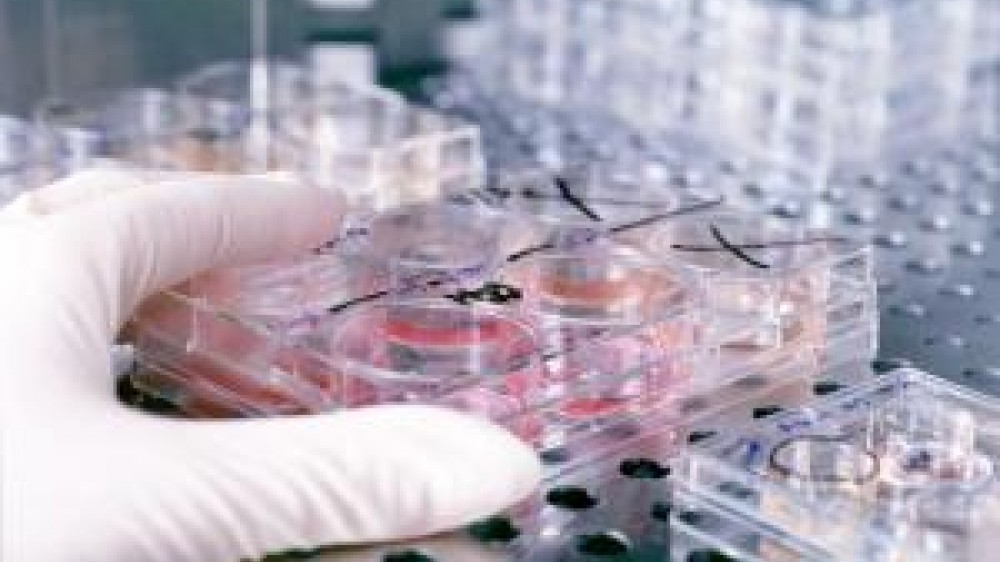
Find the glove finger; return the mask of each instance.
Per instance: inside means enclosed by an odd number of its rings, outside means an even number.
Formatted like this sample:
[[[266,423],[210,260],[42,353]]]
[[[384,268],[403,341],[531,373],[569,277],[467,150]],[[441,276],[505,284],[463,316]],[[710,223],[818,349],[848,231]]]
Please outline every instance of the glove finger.
[[[172,535],[186,537],[187,544],[217,540],[216,547],[229,546],[216,554],[226,559],[246,558],[295,548],[380,542],[427,536],[456,528],[497,513],[525,498],[539,483],[541,472],[539,460],[531,448],[502,428],[450,410],[424,406],[383,406],[339,413],[333,416],[237,423],[192,424],[168,438],[184,439],[185,470],[193,471],[186,480],[203,484],[185,492],[177,508],[205,514],[194,526]],[[158,545],[159,550],[183,552],[184,545]],[[169,512],[169,501],[162,507]]]
[[[205,172],[171,171],[167,170],[133,170],[111,167],[98,167],[80,171],[42,187],[23,193],[7,205],[0,208],[0,225],[9,222],[16,222],[40,217],[66,210],[78,205],[95,201],[121,191],[160,183],[171,182],[195,181],[213,178],[222,178],[228,175]],[[288,182],[294,181],[294,176],[287,172],[270,172],[259,176],[247,176]]]
[[[62,211],[78,205],[95,201],[116,192],[141,186],[146,184],[138,174],[117,168],[95,168],[76,173],[45,186],[23,193],[8,205],[0,209],[0,225],[33,219]]]
[[[29,506],[10,537],[25,553],[21,560],[56,562],[67,560],[125,562],[189,562],[257,560],[267,553],[316,547],[411,539],[453,529],[499,512],[529,495],[538,483],[541,469],[535,453],[501,428],[452,411],[423,406],[386,406],[313,417],[236,422],[191,422],[132,417],[122,410],[102,412],[102,417],[60,421],[55,436],[51,430],[35,434],[47,447],[29,448],[16,464],[17,505]],[[80,519],[78,511],[64,506],[86,507],[87,517]],[[66,458],[73,459],[73,470],[66,470]]]
[[[104,302],[110,310],[98,311],[90,314],[107,314],[110,330],[116,330],[141,299],[207,269],[262,262],[308,251],[333,237],[342,211],[339,197],[332,192],[259,178],[208,177],[163,183],[144,189],[126,191],[105,199],[99,204],[82,206],[60,216],[53,245],[60,248],[63,256],[84,268],[88,279],[76,279],[71,289],[82,304]],[[88,287],[91,294],[81,294]]]

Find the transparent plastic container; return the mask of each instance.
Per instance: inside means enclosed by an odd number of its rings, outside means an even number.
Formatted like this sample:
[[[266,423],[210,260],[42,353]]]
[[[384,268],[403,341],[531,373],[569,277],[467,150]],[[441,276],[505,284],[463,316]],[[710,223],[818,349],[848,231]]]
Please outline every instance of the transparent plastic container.
[[[915,371],[900,370],[804,407],[779,413],[737,432],[709,440],[682,456],[676,476],[679,495],[730,532],[711,531],[717,542],[754,560],[860,560],[883,559],[978,561],[994,545],[1000,494],[994,475],[997,456],[995,424],[1000,411],[992,400],[955,385]],[[675,520],[682,533],[702,536],[706,531],[693,521]],[[735,489],[748,491],[733,495]]]
[[[982,73],[990,66],[985,38],[993,24],[994,0],[925,0],[735,0],[617,1],[607,0],[497,0],[486,4],[485,17],[491,38],[481,64],[469,71],[477,99],[470,102],[491,138],[491,155],[501,162],[537,161],[555,170],[584,156],[595,160],[605,143],[566,139],[577,125],[618,120],[647,144],[669,138],[670,149],[689,159],[706,148],[736,153],[764,171],[760,188],[777,199],[824,191],[835,167],[865,165],[888,155],[903,155],[932,144],[946,143],[959,131],[973,59]],[[662,155],[616,139],[610,150],[649,160]],[[465,97],[470,89],[460,85],[451,91]]]
[[[485,56],[475,74],[492,89],[546,105],[616,116],[644,130],[671,130],[685,133],[711,125],[717,115],[718,75],[711,63],[722,53],[727,11],[725,3],[708,0],[685,0],[674,2],[643,0],[620,2],[605,0],[566,1],[562,0],[533,1],[520,0],[486,2],[487,32]]]
[[[675,280],[646,257],[628,247],[597,243],[585,249],[553,251],[515,262],[502,272],[503,282],[521,295],[512,305],[535,329],[550,376],[549,394],[555,399],[546,416],[564,428],[581,424],[598,425],[626,417],[636,418],[653,408],[678,401],[690,392],[693,377],[712,377],[712,373],[694,371],[694,366],[702,353],[697,311],[688,292],[694,289]],[[564,437],[556,435],[550,441]]]
[[[179,79],[177,88],[186,112],[193,120],[197,130],[191,149],[199,155],[199,164],[208,171],[260,173],[276,169],[291,169],[291,164],[283,150],[276,134],[280,122],[299,104],[310,100],[314,92],[311,76],[304,67],[287,61],[277,60],[241,60],[215,63],[199,69]]]
[[[344,249],[357,255],[384,275],[385,289],[396,295],[411,296],[442,296],[466,289],[477,289],[496,276],[516,235],[513,231],[514,225],[510,218],[473,201],[445,202],[406,205],[374,216],[362,230],[367,233],[363,238],[355,240],[354,247]]]
[[[478,129],[469,123],[406,104],[397,94],[379,88],[341,85],[324,85],[279,122],[279,136],[296,168],[307,181],[318,186],[338,189],[347,194],[350,203],[360,209],[378,211],[405,204],[440,199],[445,192],[481,187],[485,174]]]
[[[729,51],[723,62],[725,120],[742,125],[723,129],[735,149],[765,164],[773,173],[766,183],[769,190],[788,192],[804,185],[818,191],[825,187],[831,170],[838,164],[871,162],[887,153],[904,153],[916,146],[945,141],[957,132],[967,80],[972,14],[971,1],[939,2],[933,0],[871,1],[796,1],[746,0],[735,3],[729,21]]]
[[[816,358],[818,368],[826,359],[825,349],[838,344],[836,356],[844,360],[843,353],[853,353],[863,362],[874,356],[877,313],[872,260],[868,246],[848,237],[791,225],[776,219],[748,217],[725,212],[710,212],[681,218],[652,227],[638,242],[650,255],[657,256],[665,268],[692,279],[700,296],[706,341],[716,346],[719,370],[742,369],[759,362],[779,361],[802,354]]]
[[[87,94],[71,100],[47,99],[36,108],[35,117],[40,137],[42,155],[49,164],[49,180],[92,165],[97,162],[146,169],[184,170],[196,167],[196,156],[191,153],[188,146],[194,128],[178,97],[169,92],[155,89],[135,89],[116,92]]]
[[[444,299],[392,299],[352,311],[340,321],[330,323],[310,337],[315,350],[332,358],[346,380],[355,381],[354,394],[347,402],[352,406],[404,402],[443,404],[508,425],[528,442],[535,440],[541,430],[541,420],[530,417],[534,409],[545,402],[546,373],[534,334],[530,326],[513,314],[489,306],[464,306]]]
[[[195,124],[195,136],[189,148],[198,156],[199,168],[227,172],[292,171],[311,185],[340,190],[361,215],[411,203],[439,199],[445,191],[478,187],[485,179],[478,128],[466,122],[408,104],[398,93],[376,86],[353,82],[340,82],[318,75],[307,67],[279,60],[260,61],[231,61],[209,65],[179,80],[178,88],[185,112]]]
[[[481,241],[493,243],[485,238],[485,230],[495,225],[487,215],[477,223],[473,208],[443,204],[437,207],[423,205],[411,206],[384,213],[331,248],[304,257],[253,266],[207,273],[148,300],[136,317],[140,363],[149,366],[139,378],[141,384],[187,409],[186,389],[193,381],[203,386],[224,387],[215,405],[218,412],[242,415],[277,415],[287,411],[314,411],[338,407],[339,403],[322,377],[337,377],[321,364],[333,361],[328,349],[323,356],[304,350],[300,356],[314,363],[320,380],[304,379],[279,365],[287,353],[299,356],[297,349],[319,329],[349,311],[393,299],[437,296],[445,303],[444,295],[468,286],[477,287],[495,271],[494,260],[482,245],[470,246],[470,238],[455,237],[453,233],[464,230],[467,236],[479,229]],[[284,397],[284,403],[258,398],[259,380],[266,380],[277,389],[285,385],[298,389],[301,395]],[[211,364],[218,374],[195,381],[197,369],[186,366],[192,361]],[[202,397],[197,408],[206,408],[211,400]],[[239,350],[253,350],[243,362]]]
[[[152,301],[138,316],[140,362],[155,366],[161,378],[180,371],[172,390],[183,396],[185,377],[198,377],[186,357],[225,365],[227,379],[205,377],[198,383],[221,385],[244,400],[232,410],[243,415],[274,415],[352,407],[393,397],[479,408],[453,397],[451,383],[426,376],[414,381],[386,375],[375,394],[336,394],[359,379],[344,373],[342,351],[328,343],[344,336],[353,350],[383,348],[387,338],[371,336],[389,322],[393,310],[413,308],[429,334],[443,330],[433,326],[436,315],[498,315],[530,331],[530,357],[543,371],[512,378],[531,387],[517,397],[517,408],[486,407],[489,417],[509,425],[543,451],[566,446],[583,433],[626,423],[639,424],[651,412],[689,409],[692,396],[741,384],[754,385],[785,376],[793,366],[798,378],[815,376],[831,362],[870,359],[874,321],[874,286],[867,249],[852,240],[735,215],[720,208],[720,201],[659,189],[664,186],[592,167],[569,170],[558,176],[539,172],[516,176],[487,188],[448,193],[442,199],[370,212],[305,262],[209,274]],[[437,361],[469,369],[469,386],[501,384],[477,371],[468,358],[494,352],[473,349],[482,335],[474,331],[467,343],[457,328],[408,355],[420,364]],[[284,379],[303,396],[276,404],[253,394],[264,379],[281,388]],[[286,355],[301,346],[310,370],[306,375],[289,374]],[[368,355],[347,361],[353,373],[377,355],[375,351],[357,351]],[[242,380],[254,381],[250,391],[242,394]]]
[[[655,404],[681,396],[687,389],[691,362],[697,353],[691,302],[683,297],[685,288],[665,278],[653,263],[634,249],[614,244],[593,242],[577,248],[560,248],[547,243],[553,238],[551,226],[495,209],[473,213],[478,207],[445,205],[437,207],[417,206],[387,213],[373,219],[366,246],[386,269],[385,296],[434,297],[465,306],[489,306],[515,315],[535,331],[537,351],[549,372],[544,393],[549,401],[539,437],[549,442],[563,438],[562,430],[583,423],[600,423],[607,418],[634,415]]]
[[[959,132],[963,103],[968,93],[968,78],[975,59],[975,34],[981,18],[987,20],[996,15],[977,6],[976,0],[958,0],[950,2],[940,2],[929,0],[909,0],[890,3],[892,46],[891,62],[892,74],[886,102],[890,120],[886,143],[890,152],[906,154],[916,146],[947,141]]]
[[[148,301],[135,319],[140,367],[137,382],[194,415],[273,415],[313,412],[399,401],[442,404],[484,415],[511,427],[527,440],[540,445],[560,442],[575,428],[637,414],[671,394],[682,395],[689,372],[690,323],[603,326],[532,315],[530,306],[510,305],[511,287],[489,283],[477,292],[461,292],[449,298],[401,296],[370,289],[371,300],[331,294],[349,283],[344,279],[331,280],[331,291],[310,283],[295,294],[286,279],[271,287],[275,275],[237,271],[210,275]]]
[[[305,339],[334,309],[358,295],[372,292],[377,282],[376,273],[361,266],[347,266],[340,257],[324,254],[267,264],[206,273],[144,302],[132,323],[139,367],[134,379],[141,388],[172,403],[188,414],[207,417],[276,415],[325,411],[343,406],[344,395],[338,372],[327,357],[318,355],[306,346]]]

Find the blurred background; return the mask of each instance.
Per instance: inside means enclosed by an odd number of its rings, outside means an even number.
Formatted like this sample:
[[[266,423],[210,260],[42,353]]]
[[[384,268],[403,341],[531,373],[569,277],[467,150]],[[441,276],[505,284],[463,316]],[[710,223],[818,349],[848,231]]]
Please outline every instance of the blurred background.
[[[222,59],[247,58],[252,54],[252,2],[248,0],[0,0],[0,112],[25,114],[42,96],[134,85],[167,85],[187,70]],[[411,89],[421,77],[442,68],[448,23],[465,21],[474,12],[472,0],[269,0],[269,51],[275,56],[307,55],[309,51],[344,52],[354,61],[354,72],[369,72],[365,59],[371,58],[370,71],[385,84]]]

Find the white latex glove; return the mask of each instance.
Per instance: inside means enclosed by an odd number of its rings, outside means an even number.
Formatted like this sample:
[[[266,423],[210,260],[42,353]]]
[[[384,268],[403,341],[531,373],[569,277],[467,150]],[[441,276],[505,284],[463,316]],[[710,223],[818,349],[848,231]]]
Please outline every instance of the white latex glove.
[[[269,259],[317,246],[335,230],[339,207],[328,193],[263,179],[205,177],[147,186],[123,172],[91,172],[35,192],[0,213],[0,380],[2,384],[2,561],[7,562],[232,562],[286,549],[398,539],[441,531],[496,512],[523,497],[536,485],[540,472],[534,453],[502,429],[453,412],[420,406],[379,407],[321,416],[261,421],[189,421],[154,417],[120,406],[114,397],[109,344],[140,299],[207,268]]]

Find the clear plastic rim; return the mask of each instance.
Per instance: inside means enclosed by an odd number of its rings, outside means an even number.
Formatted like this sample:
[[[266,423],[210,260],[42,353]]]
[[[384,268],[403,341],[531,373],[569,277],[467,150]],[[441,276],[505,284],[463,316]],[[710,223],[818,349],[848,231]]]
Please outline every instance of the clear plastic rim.
[[[786,439],[773,446],[768,458],[768,465],[771,472],[778,476],[796,481],[823,484],[845,484],[864,485],[877,477],[880,471],[881,460],[878,454],[866,448],[860,447],[852,443],[845,436],[815,435],[805,435]],[[812,451],[808,451],[809,472],[804,472],[793,464],[795,453],[793,449],[800,446],[820,446],[823,453],[846,454],[850,464],[849,469],[846,473],[838,473],[839,466],[824,466],[829,472],[815,473],[812,456]],[[791,455],[793,459],[787,459],[784,455]]]
[[[584,280],[561,287],[572,294],[574,288],[579,289],[579,298],[556,298],[569,308],[599,308],[607,312],[603,315],[570,315],[565,317],[566,322],[593,324],[608,320],[613,325],[654,322],[665,319],[682,311],[685,303],[693,304],[697,299],[695,286],[687,276],[681,274],[674,276],[642,252],[629,246],[616,244],[606,247],[593,247],[598,259],[605,260],[609,267],[625,274],[621,278]],[[558,268],[561,261],[565,261],[570,269],[573,261],[578,260],[584,265],[590,258],[587,251],[579,252],[556,250],[551,252],[541,253],[518,265],[508,277],[521,280],[526,276],[528,284],[542,284],[545,276],[543,270],[549,265]],[[637,275],[654,278],[658,285],[675,277],[667,292],[660,294],[660,286],[653,287],[653,278],[642,284],[639,302],[615,302],[616,293],[623,300],[630,300],[628,287],[641,289],[633,283]],[[592,281],[590,300],[588,304],[586,286]],[[533,312],[549,316],[553,313],[537,310]],[[656,304],[655,311],[647,308],[649,304]],[[621,305],[627,310],[618,310]],[[539,296],[541,300],[552,296],[545,297]]]

